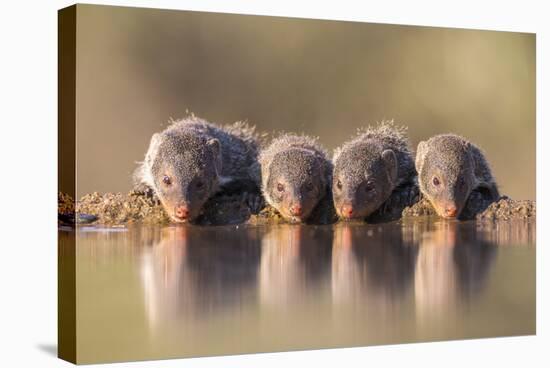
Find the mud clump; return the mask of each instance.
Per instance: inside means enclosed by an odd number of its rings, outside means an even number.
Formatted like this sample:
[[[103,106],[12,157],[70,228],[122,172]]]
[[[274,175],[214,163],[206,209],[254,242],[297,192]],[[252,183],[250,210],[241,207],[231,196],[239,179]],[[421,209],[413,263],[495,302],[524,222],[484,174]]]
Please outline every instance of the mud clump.
[[[68,194],[58,193],[58,213],[59,223],[71,225],[78,224],[121,225],[138,222],[149,224],[166,224],[171,222],[160,202],[151,191],[133,190],[126,194],[118,193],[93,193],[85,195],[76,202]],[[223,225],[244,223],[254,225],[271,225],[289,222],[274,207],[266,205],[258,213],[252,213],[248,205],[248,199],[240,194],[215,195],[207,202],[203,211],[197,220],[198,225]],[[536,202],[528,200],[513,200],[507,197],[501,197],[497,202],[490,202],[480,196],[472,195],[460,219],[497,220],[534,219],[536,215]],[[428,200],[420,195],[416,187],[394,193],[387,204],[366,219],[367,224],[391,221],[401,218],[414,218],[426,216],[438,216]],[[326,198],[315,208],[307,224],[331,224],[339,221],[330,198]]]
[[[502,197],[500,200],[489,205],[486,210],[476,215],[476,219],[481,220],[502,220],[521,219],[536,218],[536,202],[528,200],[513,200],[507,197]]]
[[[259,225],[278,224],[285,223],[287,222],[279,212],[273,207],[267,204],[259,213],[251,216],[248,223],[255,225]]]
[[[116,193],[109,193],[101,194],[96,192],[84,195],[76,204],[77,222],[82,214],[97,216],[95,223],[112,225],[136,222],[141,221],[149,223],[165,223],[169,222],[169,218],[164,211],[158,199],[154,197],[150,191],[144,191],[132,190],[128,194]]]
[[[403,218],[417,217],[426,216],[436,216],[437,214],[435,210],[428,200],[423,197],[419,201],[412,205],[405,208],[402,213]]]
[[[61,215],[65,215],[69,216],[74,214],[75,208],[74,201],[73,199],[70,195],[60,192],[58,194],[58,214]]]

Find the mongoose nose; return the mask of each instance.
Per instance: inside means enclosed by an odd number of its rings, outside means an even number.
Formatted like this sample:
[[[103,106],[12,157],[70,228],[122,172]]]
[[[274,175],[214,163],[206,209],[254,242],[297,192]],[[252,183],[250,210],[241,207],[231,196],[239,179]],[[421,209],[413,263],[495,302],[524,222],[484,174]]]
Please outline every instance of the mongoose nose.
[[[445,217],[456,217],[457,213],[457,207],[453,205],[450,205],[445,207]]]
[[[343,216],[348,218],[352,217],[353,213],[353,207],[350,205],[343,205],[341,211]]]
[[[189,210],[187,206],[183,205],[180,205],[175,208],[175,216],[179,219],[184,220],[188,218],[189,216]]]
[[[299,204],[295,204],[291,206],[290,209],[291,214],[295,216],[300,216],[302,213],[302,206]]]

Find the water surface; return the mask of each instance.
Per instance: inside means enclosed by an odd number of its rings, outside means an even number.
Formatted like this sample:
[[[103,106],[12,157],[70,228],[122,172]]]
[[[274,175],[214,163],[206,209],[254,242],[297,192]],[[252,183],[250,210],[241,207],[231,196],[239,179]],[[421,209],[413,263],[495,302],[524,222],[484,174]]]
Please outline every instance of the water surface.
[[[377,225],[347,224],[320,226],[281,225],[273,226],[230,226],[208,227],[187,226],[108,228],[82,227],[76,230],[77,342],[77,359],[83,363],[308,349],[531,334],[535,334],[535,225],[533,221],[488,223],[462,222],[427,219]],[[60,251],[69,246],[67,231],[60,231]]]

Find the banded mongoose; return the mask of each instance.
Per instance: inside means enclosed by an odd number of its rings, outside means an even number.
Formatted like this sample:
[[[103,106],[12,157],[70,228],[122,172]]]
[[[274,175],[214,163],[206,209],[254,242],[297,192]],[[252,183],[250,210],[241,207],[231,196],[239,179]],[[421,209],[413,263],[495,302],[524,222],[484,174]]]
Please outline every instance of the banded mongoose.
[[[472,191],[481,191],[488,200],[498,200],[499,192],[488,163],[480,149],[462,137],[452,134],[444,134],[435,136],[426,141],[422,141],[418,145],[415,164],[419,177],[419,185],[422,195],[426,197],[432,205],[439,216],[447,218],[459,217]]]
[[[374,127],[369,127],[359,132],[355,138],[336,149],[333,158],[334,167],[332,189],[334,204],[338,216],[342,219],[364,219],[382,207],[395,190],[406,185],[416,185],[416,172],[414,166],[414,161],[410,151],[405,127],[396,127],[393,123],[385,121]]]
[[[253,127],[241,122],[226,126],[218,126],[196,117],[192,116],[174,122],[162,132],[153,135],[144,160],[133,175],[137,184],[144,184],[151,188],[158,197],[167,213],[174,222],[186,222],[195,220],[200,214],[206,201],[222,188],[230,183],[254,182],[255,178],[251,173],[251,167],[257,165],[258,145],[258,138]]]
[[[284,134],[272,141],[270,145],[260,153],[259,160],[261,172],[261,186],[265,200],[272,206],[287,220],[294,222],[302,222],[306,221],[314,209],[329,192],[330,178],[332,167],[326,152],[317,139],[304,135]]]

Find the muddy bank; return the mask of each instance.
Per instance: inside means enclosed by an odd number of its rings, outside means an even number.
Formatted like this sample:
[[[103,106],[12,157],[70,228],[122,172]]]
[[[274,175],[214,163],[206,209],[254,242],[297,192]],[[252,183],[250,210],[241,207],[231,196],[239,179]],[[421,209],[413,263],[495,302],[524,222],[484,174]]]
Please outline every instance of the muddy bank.
[[[108,193],[102,194],[95,192],[84,196],[76,202],[69,196],[63,193],[58,193],[58,217],[61,224],[85,224],[120,225],[137,222],[152,224],[166,224],[171,221],[159,201],[149,190],[133,190],[126,194],[118,193]],[[257,214],[248,207],[251,199],[248,194],[219,194],[206,203],[204,213],[195,222],[201,225],[214,225],[246,223],[256,225],[265,225],[285,223],[285,219],[272,207],[263,205]],[[499,201],[492,203],[474,194],[463,212],[462,219],[495,220],[503,220],[535,218],[536,214],[535,202],[527,200],[514,200],[503,196]],[[426,199],[421,197],[415,187],[397,190],[384,207],[369,217],[365,222],[372,223],[388,222],[402,218],[410,218],[436,215],[435,211]],[[330,197],[327,197],[313,212],[308,224],[331,224],[338,220]]]
[[[70,224],[79,224],[90,223],[108,225],[118,225],[137,222],[152,224],[162,224],[169,223],[170,219],[164,210],[160,202],[149,190],[132,190],[126,194],[118,193],[109,193],[101,194],[96,192],[85,195],[75,203],[71,197],[60,192],[58,196],[59,222]],[[240,223],[245,222],[251,215],[245,200],[242,195],[221,195],[213,198],[206,204],[204,212],[197,220],[197,224],[210,225]]]
[[[101,194],[96,192],[85,195],[75,203],[71,197],[60,192],[58,196],[58,202],[59,222],[67,224],[86,224],[119,225],[140,222],[151,224],[165,224],[170,223],[170,219],[164,210],[159,200],[149,190],[133,190],[126,194],[118,193],[109,193]],[[249,205],[254,199],[255,194],[221,194],[214,197],[206,203],[203,213],[195,222],[200,225],[217,225],[246,223],[254,225],[270,225],[289,222],[283,218],[276,209],[264,203],[258,204],[259,210],[255,212],[251,210]],[[391,221],[399,218],[402,210],[411,200],[409,192],[402,191],[391,197],[386,205],[367,219],[367,222],[377,223]],[[338,221],[331,196],[327,195],[315,209],[306,223],[311,224],[331,224]]]
[[[507,197],[503,197],[497,202],[490,204],[486,210],[476,215],[476,219],[501,220],[536,218],[536,202],[528,200],[513,200]]]
[[[126,194],[118,193],[109,193],[101,194],[96,192],[85,195],[76,202],[74,206],[74,211],[72,215],[77,214],[73,221],[77,223],[92,223],[114,225],[136,222],[157,223],[168,223],[169,219],[158,200],[149,192],[133,190]],[[62,199],[67,200],[66,195]]]
[[[60,223],[69,224],[85,224],[120,225],[137,222],[152,224],[165,224],[170,223],[170,219],[164,210],[160,202],[150,191],[133,190],[126,194],[118,193],[109,193],[101,194],[96,192],[85,195],[75,203],[69,195],[62,193],[58,193],[58,217]],[[249,194],[221,194],[214,197],[206,203],[203,213],[195,222],[200,225],[217,225],[247,223],[257,225],[277,224],[286,222],[275,209],[262,203],[259,212],[255,213],[248,207],[251,199]],[[336,216],[330,201],[326,201],[317,208],[312,217],[312,223],[328,224],[336,221]]]

